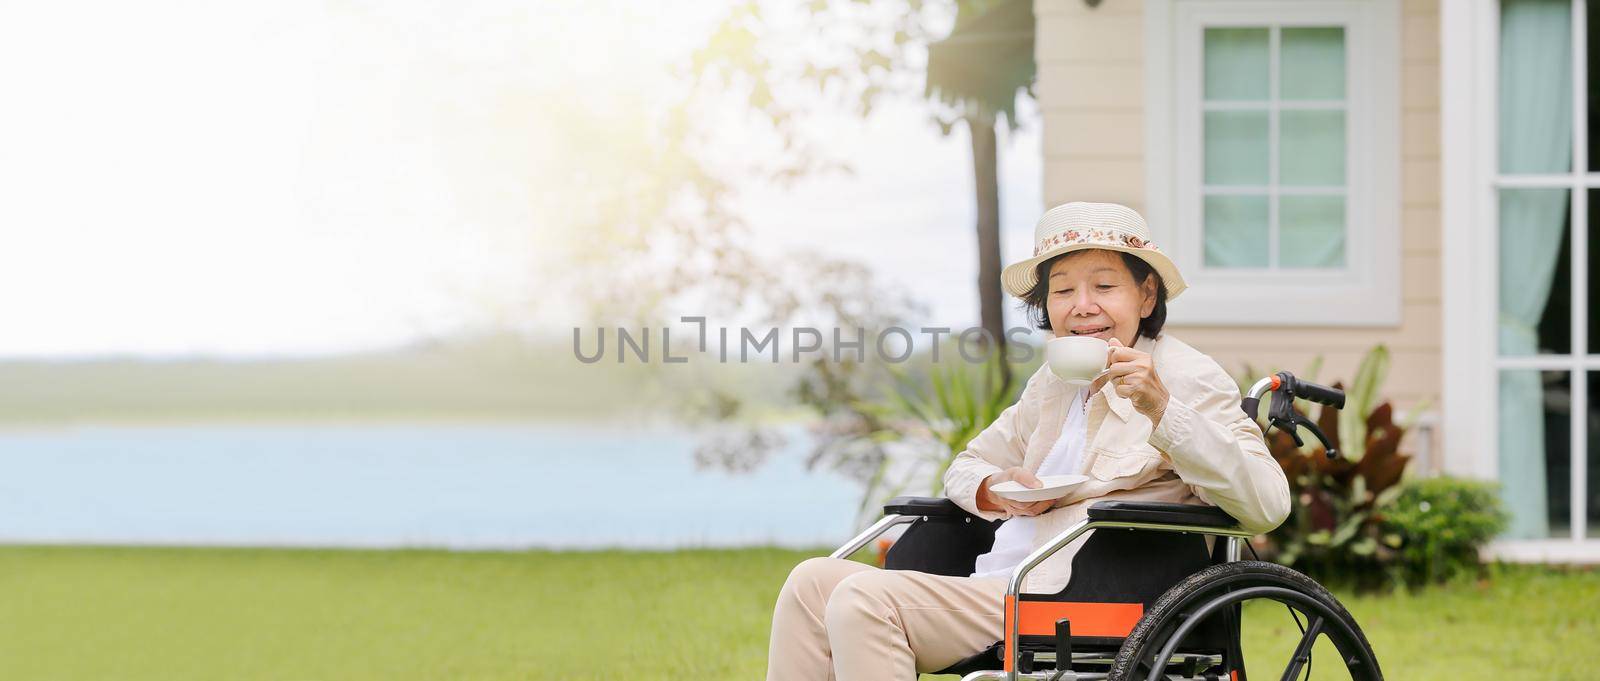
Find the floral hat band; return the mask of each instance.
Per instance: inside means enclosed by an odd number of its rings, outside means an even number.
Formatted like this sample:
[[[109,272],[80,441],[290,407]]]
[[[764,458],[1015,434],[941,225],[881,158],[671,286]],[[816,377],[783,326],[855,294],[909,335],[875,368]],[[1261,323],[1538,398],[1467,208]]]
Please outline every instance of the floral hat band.
[[[1143,217],[1136,211],[1123,205],[1107,203],[1071,202],[1052,208],[1041,216],[1035,228],[1035,244],[1032,257],[1009,265],[1002,271],[1002,283],[1010,295],[1024,299],[1037,284],[1037,264],[1060,255],[1078,250],[1099,249],[1129,253],[1146,261],[1162,277],[1169,301],[1175,298],[1187,287],[1175,264],[1151,242],[1149,229]]]
[[[1146,239],[1131,233],[1095,228],[1071,229],[1056,234],[1038,242],[1033,251],[1034,256],[1039,256],[1052,249],[1073,244],[1090,243],[1097,245],[1108,244],[1119,244],[1128,248],[1139,249],[1161,250]]]

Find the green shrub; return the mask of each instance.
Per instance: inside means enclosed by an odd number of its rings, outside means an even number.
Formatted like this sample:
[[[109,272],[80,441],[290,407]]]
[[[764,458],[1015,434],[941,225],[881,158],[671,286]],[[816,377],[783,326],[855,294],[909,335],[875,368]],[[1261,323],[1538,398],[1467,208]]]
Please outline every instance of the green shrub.
[[[1400,493],[1381,513],[1385,543],[1398,548],[1398,559],[1389,567],[1394,580],[1414,584],[1442,581],[1478,568],[1478,549],[1504,529],[1508,520],[1494,483],[1446,477],[1410,480],[1403,484]]]

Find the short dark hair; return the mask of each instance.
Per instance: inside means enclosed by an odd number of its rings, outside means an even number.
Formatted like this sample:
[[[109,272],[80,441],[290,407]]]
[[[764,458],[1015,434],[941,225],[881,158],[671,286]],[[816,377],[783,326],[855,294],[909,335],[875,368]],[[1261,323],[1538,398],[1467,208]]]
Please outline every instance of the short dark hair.
[[[1142,286],[1151,276],[1156,278],[1156,303],[1151,313],[1140,321],[1138,335],[1154,339],[1158,338],[1165,324],[1167,313],[1167,293],[1162,279],[1152,266],[1144,260],[1132,254],[1118,251],[1125,265],[1132,275],[1136,284]],[[1035,267],[1036,283],[1023,300],[1022,305],[1028,316],[1038,329],[1053,331],[1048,313],[1047,304],[1049,288],[1048,276],[1053,264],[1071,253],[1066,253],[1043,261]]]

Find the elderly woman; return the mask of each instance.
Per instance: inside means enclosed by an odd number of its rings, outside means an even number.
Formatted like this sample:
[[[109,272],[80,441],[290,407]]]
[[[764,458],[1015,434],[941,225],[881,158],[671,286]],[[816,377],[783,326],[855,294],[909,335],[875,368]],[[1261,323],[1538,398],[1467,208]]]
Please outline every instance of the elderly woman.
[[[773,617],[767,679],[789,681],[914,679],[918,672],[937,671],[986,648],[1002,637],[1002,602],[1009,574],[1029,553],[1081,518],[1093,502],[1114,499],[1214,504],[1225,510],[1249,530],[1265,533],[1289,514],[1287,479],[1267,449],[1259,426],[1241,412],[1239,391],[1229,375],[1209,357],[1162,331],[1168,303],[1186,287],[1175,265],[1150,242],[1148,228],[1140,214],[1122,205],[1074,202],[1046,211],[1036,226],[1034,256],[1006,267],[1002,278],[1008,292],[1021,299],[1037,325],[1056,336],[1085,335],[1106,339],[1111,347],[1106,374],[1082,389],[1070,385],[1043,366],[1029,379],[1019,399],[959,453],[943,478],[947,496],[966,510],[988,520],[1002,520],[991,551],[979,557],[971,577],[951,577],[908,571],[887,571],[847,560],[813,558],[794,568],[780,592]],[[1081,473],[1090,479],[1058,499],[1023,504],[994,495],[990,487],[1006,480],[1040,488],[1039,475]],[[1065,587],[1080,539],[1041,563],[1026,579],[1025,592],[1056,593]]]

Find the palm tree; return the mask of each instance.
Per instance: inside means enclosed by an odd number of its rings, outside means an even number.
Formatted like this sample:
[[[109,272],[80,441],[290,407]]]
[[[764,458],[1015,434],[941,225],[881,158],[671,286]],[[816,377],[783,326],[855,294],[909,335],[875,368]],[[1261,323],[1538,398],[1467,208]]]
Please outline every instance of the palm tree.
[[[958,3],[956,26],[948,37],[929,46],[925,94],[953,108],[970,133],[977,211],[976,225],[980,311],[981,325],[996,342],[994,350],[1004,353],[1006,343],[1003,316],[1004,295],[1000,280],[1001,268],[996,126],[1003,115],[1011,129],[1016,127],[1015,106],[1018,91],[1030,94],[1036,71],[1033,53],[1035,24],[1031,0],[965,0]],[[1011,376],[1007,363],[1003,362],[1002,386],[1009,386]],[[945,131],[948,135],[953,126],[946,125]]]

